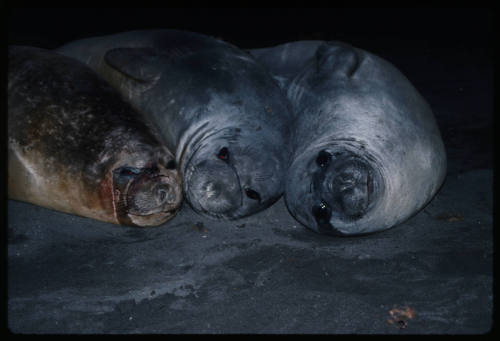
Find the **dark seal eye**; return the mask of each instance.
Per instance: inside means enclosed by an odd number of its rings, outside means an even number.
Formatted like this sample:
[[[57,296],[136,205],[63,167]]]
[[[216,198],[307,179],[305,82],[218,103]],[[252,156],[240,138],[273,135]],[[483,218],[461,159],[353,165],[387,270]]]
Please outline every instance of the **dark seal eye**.
[[[316,220],[319,226],[321,227],[328,224],[331,216],[331,210],[325,202],[322,201],[318,204],[313,206],[312,211],[312,213]]]
[[[218,154],[217,155],[218,158],[224,161],[228,161],[229,159],[229,152],[227,147],[224,147],[220,149]]]
[[[169,160],[165,166],[166,169],[174,169],[176,168],[176,164],[175,160],[170,160],[170,162]]]
[[[245,191],[246,195],[251,199],[260,201],[261,199],[260,194],[257,192],[249,188],[246,188]]]
[[[122,190],[122,187],[126,185],[126,184],[134,179],[141,173],[141,169],[136,168],[132,167],[128,167],[124,166],[126,167],[120,167],[113,170],[113,180],[114,186],[116,186]]]
[[[332,155],[324,150],[323,150],[319,152],[318,155],[316,159],[316,163],[321,167],[326,167],[329,163],[331,159]]]
[[[157,166],[153,166],[153,167],[143,169],[143,173],[148,176],[153,177],[153,176],[157,176],[159,172],[159,170]]]
[[[316,221],[318,226],[318,231],[321,233],[338,236],[343,236],[344,234],[330,224],[330,219],[332,215],[332,210],[325,201],[321,200],[320,202],[312,207],[312,214]]]
[[[113,173],[122,177],[129,177],[138,175],[141,171],[139,169],[131,167],[121,167],[114,170]]]

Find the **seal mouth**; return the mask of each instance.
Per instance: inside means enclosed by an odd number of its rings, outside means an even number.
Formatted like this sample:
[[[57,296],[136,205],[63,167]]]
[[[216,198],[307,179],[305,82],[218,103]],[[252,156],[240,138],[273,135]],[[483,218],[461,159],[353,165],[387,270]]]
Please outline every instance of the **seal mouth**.
[[[116,214],[119,222],[123,224],[144,226],[149,225],[157,225],[169,219],[176,211],[180,204],[182,196],[180,186],[175,175],[177,171],[165,169],[161,171],[156,167],[138,169],[130,167],[119,167],[113,171],[113,180],[115,199]]]

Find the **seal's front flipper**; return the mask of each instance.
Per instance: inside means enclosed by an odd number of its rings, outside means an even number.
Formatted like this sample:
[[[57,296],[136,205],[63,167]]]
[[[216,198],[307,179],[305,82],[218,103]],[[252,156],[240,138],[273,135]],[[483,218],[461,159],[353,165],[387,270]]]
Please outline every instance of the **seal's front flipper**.
[[[160,57],[155,49],[146,47],[147,48],[115,48],[108,51],[104,57],[106,63],[113,68],[128,77],[142,83],[147,83],[156,81],[159,77],[160,71],[159,63]]]

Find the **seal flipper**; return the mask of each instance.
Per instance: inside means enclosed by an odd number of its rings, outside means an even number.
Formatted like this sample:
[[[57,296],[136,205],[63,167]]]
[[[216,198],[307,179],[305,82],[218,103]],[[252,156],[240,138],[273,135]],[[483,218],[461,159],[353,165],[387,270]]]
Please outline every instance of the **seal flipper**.
[[[160,67],[157,67],[160,57],[156,50],[152,48],[144,47],[146,48],[115,48],[107,51],[104,57],[106,63],[113,68],[130,78],[142,83],[146,83],[153,82],[158,79],[160,71]]]
[[[358,54],[354,48],[348,45],[334,42],[320,44],[316,52],[316,64],[318,73],[324,73],[322,72],[330,73],[332,72],[338,75],[342,75],[348,77],[352,77],[358,68],[360,63]]]

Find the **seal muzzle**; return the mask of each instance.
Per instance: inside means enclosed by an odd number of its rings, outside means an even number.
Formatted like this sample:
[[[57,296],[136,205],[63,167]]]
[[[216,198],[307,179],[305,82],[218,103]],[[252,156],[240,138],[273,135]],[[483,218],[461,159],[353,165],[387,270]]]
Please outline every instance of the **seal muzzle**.
[[[307,226],[321,233],[336,235],[353,235],[361,233],[357,231],[357,223],[369,216],[371,211],[380,199],[383,191],[383,182],[374,162],[368,155],[364,155],[336,146],[331,146],[307,152],[291,167],[292,171],[289,175],[286,194],[286,202],[291,212],[296,218]],[[303,162],[308,158],[309,162]]]
[[[242,205],[242,192],[239,179],[235,170],[228,164],[221,160],[213,159],[215,160],[203,160],[192,167],[187,173],[184,181],[185,191],[193,208],[198,211],[215,217],[228,216],[233,211],[237,210]]]
[[[116,214],[120,223],[131,225],[143,225],[157,225],[163,222],[175,212],[181,200],[182,194],[180,186],[177,181],[176,177],[171,174],[174,171],[168,170],[161,171],[156,167],[140,169],[131,167],[119,167],[113,171],[113,187],[115,198]]]

